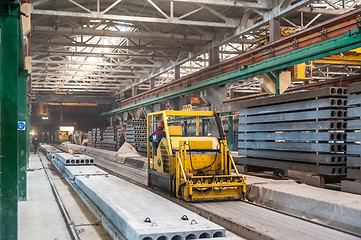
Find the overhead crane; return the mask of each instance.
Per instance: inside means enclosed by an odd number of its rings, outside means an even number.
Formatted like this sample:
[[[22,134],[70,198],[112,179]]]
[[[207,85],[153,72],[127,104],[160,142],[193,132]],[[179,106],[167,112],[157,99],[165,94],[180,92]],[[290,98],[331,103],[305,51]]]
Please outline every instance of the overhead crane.
[[[178,97],[191,92],[202,90],[210,87],[217,86],[266,73],[276,72],[271,79],[275,81],[276,93],[279,93],[279,74],[280,70],[294,65],[336,54],[361,47],[361,32],[360,19],[361,9],[356,10],[320,24],[316,26],[294,34],[240,55],[231,59],[168,83],[156,88],[122,101],[120,108],[104,113],[102,115],[112,115],[145,106],[157,103],[161,101]]]

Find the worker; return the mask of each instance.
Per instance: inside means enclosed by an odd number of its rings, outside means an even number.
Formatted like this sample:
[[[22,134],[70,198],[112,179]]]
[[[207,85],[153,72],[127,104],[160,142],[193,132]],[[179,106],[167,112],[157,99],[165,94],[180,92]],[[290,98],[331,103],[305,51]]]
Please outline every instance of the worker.
[[[49,144],[50,140],[50,134],[51,133],[47,132],[46,139],[46,143]]]
[[[121,129],[118,141],[118,146],[119,148],[117,149],[121,148],[124,143],[125,143],[126,139],[125,128],[123,127],[121,127]]]
[[[37,152],[37,149],[39,145],[39,141],[40,143],[39,138],[37,133],[36,133],[32,140],[32,142],[34,146],[34,154],[38,153]]]
[[[157,149],[159,145],[161,140],[166,137],[166,134],[164,130],[164,123],[163,121],[159,121],[157,124],[156,130],[149,138],[149,142],[151,142],[153,146],[154,151],[156,154],[156,149]]]
[[[42,132],[42,135],[40,137],[40,143],[43,144],[44,144],[45,134],[45,132]]]

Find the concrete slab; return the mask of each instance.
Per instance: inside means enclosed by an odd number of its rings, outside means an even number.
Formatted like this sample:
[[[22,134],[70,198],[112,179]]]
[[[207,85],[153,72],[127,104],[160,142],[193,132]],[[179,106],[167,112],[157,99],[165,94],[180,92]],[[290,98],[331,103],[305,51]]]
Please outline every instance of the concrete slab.
[[[189,237],[194,235],[195,238],[210,237],[217,236],[222,237],[225,233],[225,229],[174,203],[142,188],[118,178],[111,176],[106,178],[101,176],[93,176],[88,178],[82,177],[76,177],[75,183],[112,221],[115,226],[129,239],[139,239],[143,240],[160,239],[179,239]],[[186,219],[181,219],[185,215]]]
[[[284,214],[249,203],[240,201],[227,201],[223,202],[218,202],[196,203],[190,205],[195,206],[203,211],[202,215],[207,215],[210,220],[221,218],[225,226],[231,231],[247,239],[268,239],[287,240],[291,239],[296,240],[309,240],[313,239],[324,240],[334,240],[359,239],[359,237],[339,231],[307,221]]]
[[[55,185],[70,218],[74,225],[78,235],[80,239],[89,240],[108,240],[112,239],[107,232],[99,222],[99,220],[91,213],[87,207],[79,197],[64,179],[56,170],[52,164],[48,161],[46,163],[48,168],[50,169],[49,174],[54,184]]]
[[[354,181],[342,180],[341,183],[341,190],[344,192],[352,193],[361,195],[361,181]]]
[[[50,239],[62,239],[66,240],[71,238],[68,232],[66,225],[56,202],[49,183],[38,156],[34,154],[30,154],[29,167],[33,171],[28,171],[27,175],[28,181],[28,200],[26,201],[19,202],[18,228],[19,227],[18,233],[19,239],[29,240]]]
[[[318,188],[303,184],[299,184],[292,180],[281,180],[267,179],[253,176],[245,175],[248,190],[247,199],[256,203],[260,204],[302,217],[322,222],[322,223],[350,231],[361,234],[361,196],[353,194]]]
[[[64,166],[61,164],[56,160],[55,160],[60,169],[66,174],[68,175],[71,180],[74,180],[76,176],[83,176],[90,177],[88,176],[100,175],[106,176],[110,175],[106,172],[102,170],[97,167],[93,166]]]

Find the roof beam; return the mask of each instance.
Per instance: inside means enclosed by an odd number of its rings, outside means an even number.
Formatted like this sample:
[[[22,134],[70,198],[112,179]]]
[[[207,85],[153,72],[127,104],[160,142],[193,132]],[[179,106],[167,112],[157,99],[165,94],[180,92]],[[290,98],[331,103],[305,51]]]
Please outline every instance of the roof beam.
[[[165,51],[170,51],[174,52],[181,51],[192,51],[192,47],[188,45],[186,46],[178,47],[174,46],[164,47],[157,46],[152,47],[148,47],[144,45],[131,46],[121,45],[115,45],[93,44],[89,44],[81,42],[50,42],[45,40],[43,41],[31,41],[31,43],[33,48],[39,46],[48,46],[52,47],[56,46],[63,47],[80,47],[99,48],[103,48],[127,50],[132,50],[136,51],[139,50],[158,51],[156,50]]]
[[[101,74],[88,74],[82,79],[96,78],[100,77],[105,78],[111,78],[122,79],[120,78],[127,79],[135,79],[139,78],[139,77],[131,75],[119,75]],[[77,76],[73,74],[58,72],[60,73],[43,73],[35,72],[30,75],[35,76],[44,76],[55,77],[59,77],[70,76],[68,77]],[[81,77],[83,77],[82,75]]]
[[[116,0],[116,1],[103,11],[100,13],[104,14],[110,10],[114,7],[123,0]]]
[[[107,58],[131,58],[135,59],[137,58],[141,59],[150,58],[152,59],[157,58],[165,58],[169,59],[173,58],[173,59],[177,58],[177,55],[167,55],[153,54],[155,53],[150,54],[128,53],[103,53],[79,51],[56,50],[34,50],[30,52],[32,55],[51,56],[56,56],[63,55],[68,57],[69,56],[82,56],[86,57],[90,56],[92,57]]]
[[[163,1],[191,3],[202,4],[218,6],[232,7],[245,8],[253,8],[270,10],[273,7],[271,3],[273,1],[258,1],[258,3],[252,2],[236,1],[216,0],[161,0]]]
[[[120,63],[122,62],[116,63],[102,62],[96,63],[92,63],[84,61],[69,61],[71,60],[66,61],[62,60],[63,61],[49,60],[32,60],[32,64],[50,64],[69,65],[90,65],[95,66],[93,65],[100,66],[105,66],[124,67],[133,67],[152,68],[161,67],[161,63],[147,64],[127,63]]]
[[[212,27],[235,28],[239,26],[236,23],[230,22],[223,23],[221,22],[195,21],[191,20],[181,20],[176,17],[163,18],[147,17],[130,16],[122,15],[116,15],[104,14],[95,12],[87,13],[63,11],[45,10],[37,9],[32,9],[32,14],[40,15],[44,15],[66,17],[75,17],[89,19],[101,19],[121,21],[130,22],[139,22],[158,23],[169,24],[190,25]]]
[[[130,38],[145,39],[159,39],[166,40],[170,39],[174,40],[193,41],[213,41],[213,34],[191,35],[188,36],[180,34],[169,34],[157,32],[127,32],[104,30],[95,30],[91,28],[69,28],[61,27],[55,28],[48,26],[36,26],[32,25],[32,32],[37,33],[42,33],[50,35],[55,35],[53,34],[62,35],[86,35],[93,36],[116,37]]]
[[[78,68],[60,67],[49,67],[46,66],[42,67],[32,67],[32,72],[39,71],[58,71],[77,72],[98,72],[117,73],[132,73],[132,74],[136,72],[137,73],[148,73],[147,71],[141,70],[131,71],[133,70],[126,70],[108,69],[97,69],[97,68],[89,70],[85,69]]]

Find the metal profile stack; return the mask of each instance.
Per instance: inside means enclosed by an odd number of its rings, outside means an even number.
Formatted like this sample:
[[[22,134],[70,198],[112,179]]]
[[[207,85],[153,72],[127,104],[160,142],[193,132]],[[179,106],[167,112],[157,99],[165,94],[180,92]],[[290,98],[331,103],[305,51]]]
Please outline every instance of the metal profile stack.
[[[126,128],[125,132],[127,140],[127,142],[133,146],[137,151],[141,153],[145,153],[146,152],[147,134],[147,125],[146,120],[132,120],[128,125],[127,123]]]
[[[88,140],[87,145],[91,147],[94,147],[95,145],[95,136],[93,135],[93,131],[91,130],[92,131],[88,131]]]
[[[238,152],[241,157],[238,163],[243,164],[278,169],[293,170],[326,175],[346,175],[346,159],[345,152],[347,148],[345,143],[346,137],[346,124],[345,119],[347,112],[347,92],[346,88],[329,87],[325,88],[293,93],[270,97],[254,99],[242,102],[239,121]]]
[[[349,84],[348,87],[349,96],[348,99],[348,106],[349,104],[348,112],[347,131],[348,129],[347,138],[347,168],[348,166],[347,173],[347,178],[354,180],[361,181],[361,124],[361,83],[357,83]]]
[[[106,128],[103,133],[103,138],[101,146],[102,149],[104,149],[112,151],[116,151],[117,146],[116,137],[116,128],[112,126],[110,126]]]
[[[102,137],[102,133],[100,128],[96,128],[95,131],[95,147],[97,148],[101,148],[102,144],[101,143]]]
[[[95,147],[96,139],[96,129],[92,129],[92,130],[88,132],[88,146],[93,147]]]

